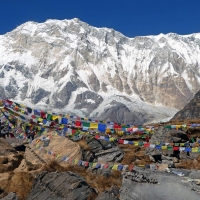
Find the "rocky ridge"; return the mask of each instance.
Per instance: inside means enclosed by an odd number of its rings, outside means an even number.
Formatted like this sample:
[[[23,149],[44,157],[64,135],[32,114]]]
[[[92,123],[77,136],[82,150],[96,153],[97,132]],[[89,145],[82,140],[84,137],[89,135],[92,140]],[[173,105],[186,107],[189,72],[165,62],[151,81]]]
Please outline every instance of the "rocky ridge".
[[[181,110],[175,114],[173,118],[172,117],[171,121],[177,121],[186,120],[191,119],[189,120],[199,119],[200,117],[200,91],[198,91],[194,96],[192,100]]]

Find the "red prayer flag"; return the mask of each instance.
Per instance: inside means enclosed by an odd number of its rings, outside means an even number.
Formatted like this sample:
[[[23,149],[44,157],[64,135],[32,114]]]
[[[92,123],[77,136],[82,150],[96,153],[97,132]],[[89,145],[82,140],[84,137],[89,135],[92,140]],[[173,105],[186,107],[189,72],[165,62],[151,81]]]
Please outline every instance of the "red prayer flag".
[[[134,167],[134,165],[129,165],[129,170],[132,171]]]
[[[89,166],[89,162],[85,162],[85,167],[88,167]]]
[[[109,164],[105,164],[104,167],[104,169],[107,169],[109,166]]]
[[[150,147],[150,143],[144,143],[144,147]]]
[[[120,129],[123,128],[119,125],[115,123],[114,125],[114,129]]]
[[[173,147],[173,150],[179,150],[179,147]]]
[[[76,121],[75,126],[76,126],[80,127],[81,125],[81,121]]]
[[[124,140],[121,139],[117,142],[120,144],[124,144]]]
[[[95,139],[99,139],[101,137],[99,135],[95,135]]]
[[[40,112],[41,118],[46,119],[46,114],[42,111]]]

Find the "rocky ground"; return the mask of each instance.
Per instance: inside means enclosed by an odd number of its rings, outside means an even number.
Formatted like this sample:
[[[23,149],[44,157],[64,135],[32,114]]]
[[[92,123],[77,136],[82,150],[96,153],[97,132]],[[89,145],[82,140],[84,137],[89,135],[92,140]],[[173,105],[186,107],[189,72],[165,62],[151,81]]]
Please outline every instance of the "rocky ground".
[[[52,132],[46,135],[50,140],[38,141],[38,145],[43,147],[43,149],[50,149],[58,155],[62,153],[65,155],[86,161],[102,163],[113,163],[130,164],[135,166],[132,171],[120,171],[108,169],[98,169],[69,164],[61,159],[42,151],[33,145],[27,144],[19,146],[20,141],[9,138],[6,139],[0,138],[0,198],[4,200],[41,200],[49,199],[54,200],[61,199],[79,200],[94,199],[98,200],[109,199],[107,200],[128,199],[142,200],[149,199],[167,199],[171,200],[178,199],[190,199],[194,200],[200,198],[200,153],[190,153],[178,152],[171,150],[161,150],[131,145],[118,144],[104,140],[96,140],[95,138],[85,137],[78,141],[73,141],[55,134]],[[184,130],[168,130],[160,126],[155,132],[150,141],[152,143],[161,142],[172,142],[183,143],[189,140],[188,134],[197,141],[200,129],[196,128]],[[136,137],[127,136],[122,137],[128,140],[136,140]],[[137,140],[142,140],[139,136]]]

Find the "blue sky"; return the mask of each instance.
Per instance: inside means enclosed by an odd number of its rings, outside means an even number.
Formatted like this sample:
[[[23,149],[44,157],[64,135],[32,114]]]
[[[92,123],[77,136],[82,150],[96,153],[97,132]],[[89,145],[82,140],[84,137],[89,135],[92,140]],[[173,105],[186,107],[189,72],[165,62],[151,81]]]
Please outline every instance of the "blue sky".
[[[174,32],[180,34],[187,34],[200,32],[200,0],[0,0],[0,34],[3,34],[15,28],[25,22],[30,21],[43,22],[49,19],[66,19],[77,18],[91,25],[98,27],[105,27],[112,28],[120,32],[129,37],[152,35],[156,35],[160,33],[165,33]]]

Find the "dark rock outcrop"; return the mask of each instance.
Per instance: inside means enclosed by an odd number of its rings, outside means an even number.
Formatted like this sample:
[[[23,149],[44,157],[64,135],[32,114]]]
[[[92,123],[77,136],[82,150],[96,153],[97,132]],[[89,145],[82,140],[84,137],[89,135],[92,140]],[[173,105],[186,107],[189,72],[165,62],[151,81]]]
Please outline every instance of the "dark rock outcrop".
[[[74,200],[86,200],[92,195],[96,194],[95,190],[88,185],[83,177],[71,172],[61,172],[63,173],[54,172],[48,173],[50,172],[42,172],[42,173],[38,175],[34,182],[33,187],[27,199],[28,200],[45,200],[49,199],[54,200],[63,200],[67,199]]]
[[[104,140],[88,139],[87,143],[91,148],[91,150],[95,157],[98,161],[105,161],[109,162],[114,161],[118,162],[122,160],[124,155],[122,150],[117,146],[115,144],[108,141]],[[85,156],[83,157],[86,157],[86,153]],[[91,156],[90,157],[91,159]]]
[[[194,97],[184,108],[174,115],[174,117],[170,120],[174,121],[172,120],[179,120],[192,119],[196,119],[200,118],[200,91],[198,91],[194,96]]]

